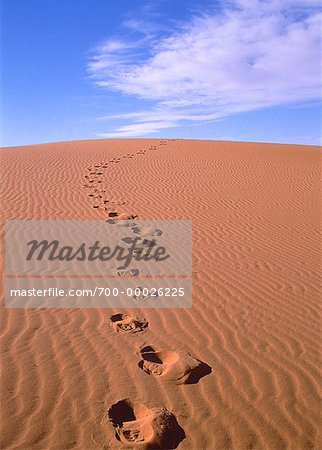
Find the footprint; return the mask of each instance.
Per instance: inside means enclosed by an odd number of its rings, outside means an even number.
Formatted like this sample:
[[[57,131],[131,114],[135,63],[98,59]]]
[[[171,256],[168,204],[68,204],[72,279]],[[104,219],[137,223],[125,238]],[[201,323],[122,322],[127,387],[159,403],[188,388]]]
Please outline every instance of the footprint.
[[[165,351],[165,350],[156,351],[153,347],[144,347],[138,355],[142,358],[138,366],[148,374],[176,384],[194,384],[198,382],[200,378],[208,374],[213,370],[205,363],[194,357],[190,353],[186,352]]]
[[[122,213],[118,215],[118,220],[133,220],[138,219],[138,216],[137,215]]]
[[[130,334],[134,334],[140,332],[146,331],[148,325],[148,321],[144,318],[132,317],[126,314],[115,314],[110,317],[110,323],[113,328],[116,332],[126,332]]]
[[[117,271],[117,275],[120,277],[124,277],[128,278],[131,277],[135,277],[139,275],[139,269],[133,268],[126,270],[121,270]]]
[[[122,218],[122,220],[119,220],[119,217],[113,218],[115,219],[110,218],[106,220],[106,223],[116,225],[123,228],[130,228],[130,227],[135,225],[135,222],[132,221],[132,217],[134,216],[127,216],[126,218]],[[122,217],[122,214],[121,215]]]
[[[143,248],[156,245],[156,238],[148,239],[147,236],[156,236],[153,234],[150,235],[146,234],[143,235],[141,234],[137,236],[126,236],[122,239],[125,243],[130,244],[136,242],[137,246],[139,247],[139,246]],[[129,227],[133,233],[133,226],[129,226],[128,229]],[[134,224],[134,228],[137,228],[136,224],[135,226]],[[138,216],[134,216],[135,219]]]
[[[175,449],[185,437],[184,431],[178,423],[175,416],[164,407],[147,408],[144,404],[128,399],[123,399],[111,406],[107,413],[107,418],[112,424],[115,430],[115,435],[117,439],[128,446],[143,446],[140,448],[159,449]]]
[[[153,237],[162,235],[162,231],[159,229],[154,228],[152,227],[148,227],[140,228],[136,226],[136,227],[131,228],[131,229],[134,234],[138,234],[142,236],[148,236],[148,235]]]
[[[159,298],[158,297],[158,293],[154,291],[153,292],[147,288],[146,287],[144,288],[140,286],[139,286],[134,289],[135,294],[131,296],[133,300],[141,302],[146,301],[152,298],[153,299]]]

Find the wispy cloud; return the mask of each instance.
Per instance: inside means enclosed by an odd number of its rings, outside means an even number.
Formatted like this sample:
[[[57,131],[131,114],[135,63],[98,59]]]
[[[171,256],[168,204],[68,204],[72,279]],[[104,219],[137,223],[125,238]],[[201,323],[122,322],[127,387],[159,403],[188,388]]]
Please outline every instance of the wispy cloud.
[[[167,129],[175,126],[175,123],[171,121],[158,121],[148,122],[147,121],[140,123],[136,123],[122,126],[118,128],[114,132],[110,133],[99,133],[98,136],[107,138],[128,137],[135,137],[149,134],[153,134],[162,129]]]
[[[312,100],[320,97],[321,85],[320,53],[321,21],[320,2],[316,0],[237,0],[229,2],[217,13],[193,18],[189,23],[184,24],[174,33],[157,40],[150,32],[137,41],[108,40],[101,45],[89,62],[88,69],[90,76],[99,87],[154,102],[152,109],[110,116],[101,119],[122,119],[125,123],[113,132],[101,134],[108,137],[142,136],[185,123],[218,119],[236,113],[296,102]],[[132,21],[126,25],[138,29],[139,22]]]

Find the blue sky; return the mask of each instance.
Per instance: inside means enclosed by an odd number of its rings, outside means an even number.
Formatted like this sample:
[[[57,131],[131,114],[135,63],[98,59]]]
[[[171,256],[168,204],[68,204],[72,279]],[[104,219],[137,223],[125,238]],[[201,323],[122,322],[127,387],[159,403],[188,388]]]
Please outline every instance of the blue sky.
[[[321,81],[321,8],[318,0],[150,0],[1,0],[2,51],[1,88],[1,146],[11,146],[55,141],[122,137],[170,137],[317,144],[321,142],[321,115],[320,111]]]

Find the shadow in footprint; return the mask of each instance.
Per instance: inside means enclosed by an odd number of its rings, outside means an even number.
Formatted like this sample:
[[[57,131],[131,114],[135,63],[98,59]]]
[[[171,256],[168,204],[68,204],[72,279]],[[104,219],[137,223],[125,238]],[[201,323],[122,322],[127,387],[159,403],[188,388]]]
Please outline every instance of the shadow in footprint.
[[[125,444],[133,446],[138,445],[143,445],[147,448],[154,449],[175,449],[186,436],[184,431],[177,421],[176,417],[164,407],[147,408],[144,404],[128,399],[123,399],[111,406],[107,413],[107,417],[115,429],[115,435],[117,439]]]
[[[155,352],[155,349],[151,346],[145,346],[147,347],[143,347],[140,351],[139,354],[145,353],[148,352]]]
[[[191,372],[185,384],[197,384],[201,378],[212,373],[212,368],[207,364],[203,362],[199,362],[202,363],[195,369]]]

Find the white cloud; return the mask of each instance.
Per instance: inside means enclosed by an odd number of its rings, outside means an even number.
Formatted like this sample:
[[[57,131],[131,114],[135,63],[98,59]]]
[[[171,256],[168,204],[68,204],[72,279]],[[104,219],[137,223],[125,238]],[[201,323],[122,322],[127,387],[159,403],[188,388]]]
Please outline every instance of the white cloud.
[[[118,40],[107,40],[98,50],[89,63],[88,69],[91,77],[99,86],[143,99],[154,101],[153,110],[106,117],[135,121],[131,124],[119,127],[116,133],[131,136],[145,135],[169,127],[177,126],[185,121],[213,120],[237,113],[295,102],[312,100],[320,97],[321,89],[320,47],[321,31],[321,18],[318,0],[237,0],[225,3],[226,7],[219,13],[195,18],[171,35],[158,41],[154,39],[144,39],[137,42],[125,42]]]
[[[175,123],[170,121],[154,121],[152,122],[148,122],[125,125],[117,128],[116,131],[109,133],[101,133],[97,135],[105,138],[132,137],[146,135],[151,133],[155,133],[162,129],[167,129],[175,126]]]

